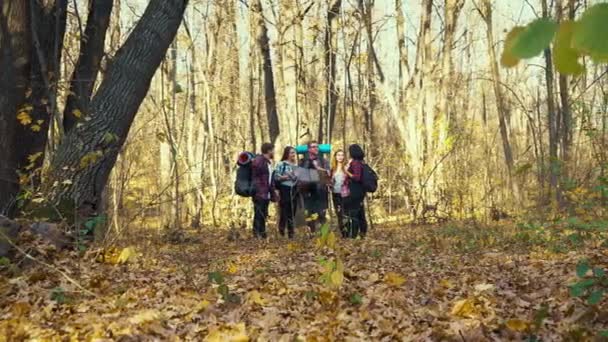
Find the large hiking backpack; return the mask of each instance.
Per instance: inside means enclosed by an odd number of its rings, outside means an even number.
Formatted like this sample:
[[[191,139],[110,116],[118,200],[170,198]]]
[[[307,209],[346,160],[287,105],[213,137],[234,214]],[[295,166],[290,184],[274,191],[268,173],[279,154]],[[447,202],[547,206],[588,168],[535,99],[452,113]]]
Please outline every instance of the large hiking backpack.
[[[364,191],[368,193],[373,193],[377,190],[378,184],[378,177],[375,171],[367,164],[363,164],[362,184],[363,186]]]
[[[252,165],[255,154],[245,151],[239,154],[237,161],[237,169],[235,183],[235,193],[243,197],[251,197],[255,195],[255,186],[252,180]]]

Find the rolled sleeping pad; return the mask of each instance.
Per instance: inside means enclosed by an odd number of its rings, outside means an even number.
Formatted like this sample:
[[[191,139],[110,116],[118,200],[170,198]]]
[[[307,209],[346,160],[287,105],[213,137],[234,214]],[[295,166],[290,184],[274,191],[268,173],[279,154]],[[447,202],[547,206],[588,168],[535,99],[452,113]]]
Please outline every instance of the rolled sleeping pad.
[[[237,158],[237,162],[235,162],[239,165],[245,165],[252,162],[255,157],[255,154],[247,151],[240,152]]]
[[[319,144],[319,153],[322,154],[327,154],[331,153],[331,144]],[[304,154],[308,152],[308,146],[309,145],[306,144],[302,145],[297,145],[295,149],[298,154]]]

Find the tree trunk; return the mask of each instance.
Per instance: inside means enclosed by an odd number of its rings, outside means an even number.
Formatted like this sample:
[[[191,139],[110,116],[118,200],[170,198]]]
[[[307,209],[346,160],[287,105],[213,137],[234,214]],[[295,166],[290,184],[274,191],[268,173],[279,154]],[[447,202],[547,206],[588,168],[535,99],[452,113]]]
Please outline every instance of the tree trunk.
[[[0,214],[6,214],[12,216],[15,202],[15,198],[20,189],[17,174],[17,157],[15,153],[15,136],[18,123],[17,119],[18,109],[23,103],[27,87],[31,53],[30,14],[29,1],[19,0],[6,0],[0,3],[0,71],[0,122]]]
[[[89,11],[85,30],[80,42],[80,54],[71,78],[70,87],[70,91],[65,105],[63,122],[64,132],[68,133],[76,124],[82,115],[88,115],[88,108],[101,61],[104,54],[105,39],[110,20],[112,10],[113,0],[89,0]]]
[[[257,0],[252,6],[252,8],[257,14],[258,24],[259,28],[257,40],[262,54],[264,75],[264,92],[270,142],[275,143],[280,131],[279,124],[276,101],[276,95],[273,76],[273,71],[268,32],[264,18],[261,0]]]
[[[404,104],[406,83],[405,80],[406,75],[409,76],[410,72],[409,68],[408,55],[406,44],[406,40],[405,21],[402,6],[403,0],[395,0],[396,24],[396,30],[399,55],[399,75],[398,88],[399,86],[398,95],[399,103],[401,106]]]
[[[572,113],[570,105],[569,84],[567,75],[560,74],[559,77],[560,105],[560,110],[562,122],[561,127],[561,161],[562,159],[561,176],[563,180],[567,179],[568,175],[568,162],[570,158],[570,151],[572,143],[573,127]],[[575,12],[574,0],[568,0],[568,20],[574,20]],[[556,3],[557,17],[560,22],[563,16],[562,0],[561,0]],[[564,205],[565,198],[562,198],[560,204]]]
[[[561,205],[561,191],[559,188],[559,178],[560,166],[558,154],[558,145],[559,137],[558,122],[555,102],[554,87],[554,78],[552,56],[551,50],[548,48],[544,50],[545,68],[545,78],[547,90],[547,106],[548,114],[549,136],[549,153],[550,175],[550,183],[551,191],[555,198],[556,204]],[[541,1],[543,17],[548,17],[549,12],[546,0]]]
[[[52,203],[65,203],[69,205],[73,203],[78,207],[88,203],[95,206],[98,202],[116,160],[119,151],[123,146],[136,113],[149,88],[151,80],[174,38],[181,23],[187,0],[151,0],[144,13],[125,43],[118,51],[90,105],[91,119],[71,130],[59,146],[51,167],[50,182],[47,189]],[[55,187],[51,186],[56,180],[59,185]]]
[[[332,135],[335,123],[336,112],[338,97],[335,80],[336,66],[336,60],[334,30],[333,22],[340,13],[342,0],[336,0],[331,4],[327,14],[327,21],[325,29],[325,39],[324,43],[325,51],[325,67],[326,89],[325,103],[326,120],[328,120],[326,136],[327,142],[332,141]]]
[[[508,174],[508,179],[514,194],[516,201],[520,202],[520,195],[518,185],[513,178],[514,160],[509,137],[506,119],[508,115],[508,110],[503,97],[501,86],[500,74],[494,48],[493,24],[492,13],[492,4],[490,0],[484,0],[484,9],[479,11],[487,26],[486,35],[487,45],[490,56],[490,63],[495,99],[498,115],[500,132],[502,140],[503,151]]]
[[[57,101],[56,94],[58,82],[60,78],[60,63],[63,40],[66,25],[67,5],[67,0],[44,1],[44,2],[30,0],[31,29],[33,45],[31,59],[30,87],[31,91],[25,101],[33,107],[29,113],[32,122],[28,125],[19,125],[16,134],[17,169],[31,176],[33,186],[39,185],[40,177],[40,169],[43,163],[50,125],[57,110]],[[31,159],[34,155],[38,156],[32,163]]]

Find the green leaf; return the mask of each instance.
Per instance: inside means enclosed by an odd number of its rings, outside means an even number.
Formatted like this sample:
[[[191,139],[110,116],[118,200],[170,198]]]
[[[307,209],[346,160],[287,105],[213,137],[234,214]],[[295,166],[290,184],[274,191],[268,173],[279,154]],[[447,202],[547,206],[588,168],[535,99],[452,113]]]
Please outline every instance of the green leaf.
[[[362,303],[363,297],[358,293],[354,293],[350,298],[350,303],[354,305],[361,305]]]
[[[222,297],[225,301],[227,301],[229,296],[229,289],[227,285],[223,284],[218,287],[218,293],[220,293]]]
[[[507,67],[514,67],[519,63],[520,59],[513,55],[512,51],[513,45],[515,41],[519,34],[525,30],[525,28],[520,26],[516,26],[508,33],[505,39],[504,47],[500,62],[502,66]]]
[[[596,279],[586,279],[581,281],[577,284],[584,288],[587,288],[592,286],[596,284]]]
[[[597,267],[593,269],[593,274],[597,277],[604,277],[606,274],[605,270],[601,268]]]
[[[602,330],[604,331],[600,331],[598,335],[600,336],[598,337],[608,337],[608,330]]]
[[[608,3],[602,3],[589,7],[583,14],[577,24],[572,37],[572,47],[591,56],[595,61],[603,61],[608,60],[608,35],[606,35],[606,26],[608,22]]]
[[[544,303],[539,310],[535,312],[534,317],[534,325],[536,330],[540,329],[544,320],[549,316],[548,310],[548,306]]]
[[[528,24],[522,32],[516,36],[511,52],[514,56],[521,59],[531,58],[540,54],[544,49],[548,48],[554,36],[557,29],[557,25],[555,21],[547,18],[540,18]]]
[[[585,260],[583,260],[578,263],[576,267],[576,273],[579,278],[581,278],[585,276],[586,274],[590,269],[590,267],[587,261]]]
[[[570,295],[573,297],[577,297],[575,298],[581,297],[583,296],[585,292],[585,288],[577,284],[570,287]]]
[[[10,259],[9,259],[6,257],[0,257],[0,266],[5,266],[10,265]]]
[[[585,67],[578,62],[580,56],[579,52],[571,47],[572,38],[576,24],[575,22],[569,21],[563,21],[559,26],[554,45],[554,63],[557,70],[561,73],[567,75],[577,75],[585,71]]]
[[[208,275],[208,280],[217,284],[223,284],[224,280],[224,278],[221,272],[209,272]]]
[[[591,305],[595,305],[599,303],[602,299],[604,294],[604,291],[600,289],[600,290],[593,291],[589,296],[587,300],[588,304]]]

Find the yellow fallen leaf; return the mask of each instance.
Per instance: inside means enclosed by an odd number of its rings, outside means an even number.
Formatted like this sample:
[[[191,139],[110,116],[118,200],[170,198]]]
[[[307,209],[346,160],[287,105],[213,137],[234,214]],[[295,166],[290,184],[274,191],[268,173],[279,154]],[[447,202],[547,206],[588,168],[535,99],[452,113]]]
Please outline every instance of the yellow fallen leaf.
[[[479,315],[478,311],[473,300],[471,299],[464,299],[456,302],[450,314],[457,316],[465,318],[474,318]]]
[[[332,272],[330,276],[330,282],[333,288],[338,288],[342,285],[344,278],[343,272],[337,270],[333,272]]]
[[[233,274],[237,273],[238,269],[236,265],[234,263],[230,263],[228,266],[227,272],[231,274]]]
[[[121,252],[116,261],[116,263],[121,263],[119,264],[125,263],[131,260],[135,257],[135,251],[134,247],[125,247]]]
[[[509,319],[506,323],[506,325],[509,329],[517,332],[521,332],[526,331],[529,325],[530,324],[526,321],[518,319]]]
[[[207,336],[205,337],[204,341],[209,342],[223,342],[227,341],[234,342],[248,342],[249,338],[246,332],[246,328],[244,323],[239,323],[237,324],[229,325],[211,330]]]
[[[249,292],[248,299],[250,303],[253,303],[262,306],[263,306],[267,303],[265,301],[262,297],[260,293],[256,290]]]
[[[160,319],[161,318],[161,314],[159,311],[155,310],[144,310],[131,317],[128,321],[132,324],[141,324],[149,322]]]
[[[196,306],[195,311],[198,312],[203,311],[209,307],[211,303],[208,300],[204,299]]]
[[[40,132],[41,130],[41,126],[38,125],[38,124],[34,124],[30,126],[30,129],[34,132]]]
[[[20,123],[20,124],[25,126],[30,124],[32,121],[32,119],[28,112],[22,110],[17,114],[17,118]]]
[[[73,116],[77,118],[78,119],[80,119],[82,116],[82,112],[78,109],[74,109],[72,112]]]
[[[453,285],[449,279],[442,279],[439,284],[443,287],[446,288],[452,288],[453,286]]]
[[[388,272],[385,276],[384,278],[384,282],[389,285],[392,286],[396,287],[400,286],[405,283],[406,279],[398,274],[393,272]]]
[[[298,248],[297,244],[293,243],[288,243],[287,246],[288,251],[293,252],[297,250],[298,250]]]

